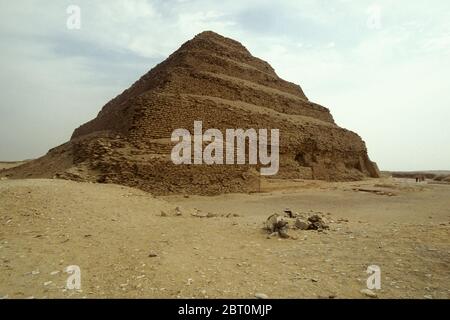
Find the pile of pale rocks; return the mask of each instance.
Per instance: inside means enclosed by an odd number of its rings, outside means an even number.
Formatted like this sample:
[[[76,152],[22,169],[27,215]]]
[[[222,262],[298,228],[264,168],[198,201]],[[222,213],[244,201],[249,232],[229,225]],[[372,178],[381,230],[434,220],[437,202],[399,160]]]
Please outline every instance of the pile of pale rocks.
[[[278,235],[282,238],[292,238],[288,233],[288,229],[301,230],[315,230],[321,232],[325,230],[329,229],[327,220],[323,217],[322,213],[296,213],[289,209],[285,209],[281,215],[276,213],[267,218],[264,229],[270,234],[269,237]]]

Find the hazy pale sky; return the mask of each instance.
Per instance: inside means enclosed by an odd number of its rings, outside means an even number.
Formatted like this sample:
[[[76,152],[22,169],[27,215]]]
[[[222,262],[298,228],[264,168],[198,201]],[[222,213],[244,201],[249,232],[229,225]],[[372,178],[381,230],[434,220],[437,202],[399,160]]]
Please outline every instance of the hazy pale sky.
[[[262,0],[213,1],[209,0],[123,0],[97,1],[89,0],[18,0],[12,1],[0,0],[0,160],[17,160],[41,156],[51,148],[67,141],[75,128],[96,116],[103,105],[122,91],[185,42],[201,31],[211,30],[240,41],[256,56],[268,61],[282,78],[299,84],[311,100],[329,108],[338,124],[360,134],[367,144],[370,157],[384,170],[450,169],[450,0],[417,1],[309,0],[266,1]],[[66,10],[69,5],[78,5],[81,9],[81,30],[69,30],[66,26],[68,15]]]

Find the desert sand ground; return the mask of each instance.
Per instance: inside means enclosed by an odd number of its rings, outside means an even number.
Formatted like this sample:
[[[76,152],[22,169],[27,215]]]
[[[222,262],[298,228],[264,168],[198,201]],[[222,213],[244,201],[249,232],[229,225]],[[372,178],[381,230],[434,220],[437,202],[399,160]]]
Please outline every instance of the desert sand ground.
[[[369,265],[377,265],[381,267],[382,288],[376,292],[379,298],[450,298],[450,185],[416,184],[413,180],[385,178],[349,183],[328,183],[316,181],[273,181],[264,183],[262,194],[232,194],[213,197],[191,196],[174,196],[158,198],[139,190],[115,185],[80,183],[61,180],[0,180],[0,297],[19,298],[99,298],[114,297],[137,298],[253,298],[257,292],[272,298],[365,298],[359,290],[366,288],[366,270]],[[289,230],[294,239],[269,238],[262,228],[265,220],[271,213],[281,213],[287,207],[297,212],[323,212],[331,227],[326,232]],[[63,270],[70,265],[78,265],[81,269],[81,291],[65,290],[67,275]],[[191,215],[195,207],[210,216],[201,218]],[[181,209],[182,216],[172,214],[178,205]],[[354,189],[382,191],[377,194]]]

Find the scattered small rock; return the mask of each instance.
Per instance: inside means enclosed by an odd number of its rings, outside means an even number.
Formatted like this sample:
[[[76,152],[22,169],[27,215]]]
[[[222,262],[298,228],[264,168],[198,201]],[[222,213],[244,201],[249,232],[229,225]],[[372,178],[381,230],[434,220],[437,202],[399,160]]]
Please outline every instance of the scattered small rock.
[[[290,236],[287,232],[286,228],[284,229],[280,229],[278,232],[279,236],[284,239],[286,239],[290,238]]]
[[[376,293],[373,291],[369,289],[362,289],[360,292],[364,295],[371,298],[376,298],[378,297]]]
[[[276,232],[287,227],[288,223],[285,219],[277,214],[273,214],[267,219],[266,223],[266,227],[271,233]]]
[[[270,234],[267,236],[267,239],[272,239],[270,238],[274,237],[278,236],[278,233],[276,232],[274,232]]]
[[[310,223],[309,230],[318,230],[329,229],[329,227],[325,222],[318,214],[314,214],[308,218],[308,220]]]
[[[262,293],[256,293],[255,296],[257,299],[268,299],[268,296],[266,294]]]
[[[309,224],[308,222],[300,218],[297,218],[295,222],[295,227],[300,230],[308,230],[310,225]]]
[[[267,231],[271,234],[276,233],[278,233],[280,237],[285,238],[289,238],[289,236],[287,232],[288,226],[288,221],[287,221],[282,217],[277,214],[273,214],[267,219],[265,227]]]
[[[284,208],[284,213],[285,213],[287,217],[291,218],[295,218],[298,217],[298,214],[293,212],[291,209],[287,208],[285,210]]]
[[[192,216],[200,218],[207,218],[209,213],[202,212],[201,210],[195,210],[195,212],[191,213]]]

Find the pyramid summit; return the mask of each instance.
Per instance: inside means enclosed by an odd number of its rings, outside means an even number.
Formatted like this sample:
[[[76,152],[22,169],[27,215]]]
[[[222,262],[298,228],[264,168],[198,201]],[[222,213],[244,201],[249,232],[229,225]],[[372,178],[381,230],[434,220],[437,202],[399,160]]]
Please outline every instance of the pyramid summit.
[[[273,178],[290,179],[317,179],[333,181],[358,180],[367,177],[378,177],[379,173],[375,163],[369,160],[365,144],[357,134],[337,126],[329,110],[321,105],[309,101],[300,86],[281,79],[267,62],[253,56],[241,43],[207,30],[197,35],[144,75],[129,88],[106,104],[95,118],[75,130],[70,141],[49,151],[47,155],[6,172],[9,177],[55,177],[83,181],[114,183],[135,187],[157,194],[181,193],[204,194],[215,194],[229,192],[250,192],[259,190],[259,165],[244,164],[240,165],[174,165],[170,156],[173,145],[171,135],[174,130],[181,128],[193,129],[194,122],[202,121],[204,128],[215,128],[224,132],[230,128],[278,129],[280,133],[280,169]]]

